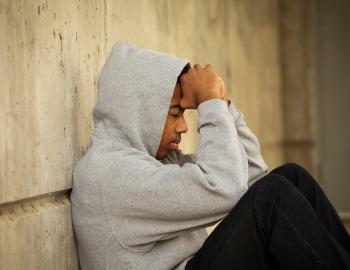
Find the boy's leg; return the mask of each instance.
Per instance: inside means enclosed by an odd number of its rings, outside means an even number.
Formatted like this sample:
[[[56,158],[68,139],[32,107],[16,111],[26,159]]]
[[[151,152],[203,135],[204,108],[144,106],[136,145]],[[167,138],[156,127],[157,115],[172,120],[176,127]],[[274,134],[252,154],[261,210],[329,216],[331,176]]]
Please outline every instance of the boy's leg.
[[[233,209],[222,221],[208,237],[201,248],[187,264],[186,269],[198,269],[202,270],[209,269],[280,269],[350,269],[350,257],[339,245],[323,226],[310,204],[297,188],[281,175],[273,174],[268,174],[257,182],[250,188]]]
[[[350,255],[350,237],[339,216],[334,208],[330,202],[317,182],[308,171],[301,166],[293,163],[289,163],[276,168],[270,172],[272,173],[279,174],[285,177],[299,189],[301,193],[305,196],[312,206],[317,215],[328,231],[342,246]]]

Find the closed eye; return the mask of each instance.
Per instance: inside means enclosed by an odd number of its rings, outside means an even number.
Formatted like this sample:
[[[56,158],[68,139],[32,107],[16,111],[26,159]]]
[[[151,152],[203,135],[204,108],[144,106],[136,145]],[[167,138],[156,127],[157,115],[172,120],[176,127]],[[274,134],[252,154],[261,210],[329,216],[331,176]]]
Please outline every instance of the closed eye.
[[[179,115],[184,113],[185,109],[182,109],[180,106],[176,105],[172,105],[170,108],[169,114],[170,114],[177,117],[178,115],[179,117]]]

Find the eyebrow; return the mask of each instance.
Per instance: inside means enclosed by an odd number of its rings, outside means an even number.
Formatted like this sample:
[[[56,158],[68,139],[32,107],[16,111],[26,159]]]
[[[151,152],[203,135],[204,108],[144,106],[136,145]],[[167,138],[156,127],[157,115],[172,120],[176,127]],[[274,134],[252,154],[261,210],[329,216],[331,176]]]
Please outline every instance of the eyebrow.
[[[180,108],[181,110],[181,106],[178,104],[174,104],[169,106],[171,107],[169,108]]]

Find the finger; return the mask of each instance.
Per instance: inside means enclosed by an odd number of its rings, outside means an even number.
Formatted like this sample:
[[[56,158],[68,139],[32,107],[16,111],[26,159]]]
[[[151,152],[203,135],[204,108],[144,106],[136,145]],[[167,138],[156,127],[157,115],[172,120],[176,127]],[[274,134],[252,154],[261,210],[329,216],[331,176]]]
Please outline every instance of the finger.
[[[220,82],[221,87],[225,90],[225,85],[223,80],[219,75],[218,78]]]
[[[207,64],[205,67],[205,69],[209,68],[213,68],[211,64]]]
[[[180,102],[180,106],[185,109],[188,109],[188,104],[186,100],[185,99],[181,99]]]
[[[196,106],[195,105],[190,103],[186,98],[182,98],[180,101],[180,106],[185,109],[196,109]]]
[[[225,85],[223,80],[219,75],[218,79],[219,77],[220,85],[220,97],[222,98],[226,96],[226,92]]]
[[[194,67],[194,69],[198,69],[201,68],[200,64],[195,64]]]

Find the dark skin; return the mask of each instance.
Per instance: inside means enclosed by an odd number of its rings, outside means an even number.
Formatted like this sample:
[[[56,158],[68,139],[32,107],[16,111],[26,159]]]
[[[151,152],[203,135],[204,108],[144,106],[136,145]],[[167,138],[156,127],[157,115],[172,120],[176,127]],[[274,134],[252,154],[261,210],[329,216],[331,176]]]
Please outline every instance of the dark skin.
[[[178,150],[178,143],[180,143],[181,138],[181,134],[187,132],[188,128],[185,120],[183,114],[185,109],[180,106],[180,102],[182,97],[182,93],[180,83],[177,82],[174,91],[163,132],[162,138],[156,155],[156,159],[161,159],[165,157],[170,151]]]
[[[178,149],[178,145],[181,140],[181,134],[187,132],[188,128],[185,120],[183,116],[185,109],[196,109],[200,103],[210,99],[218,98],[227,101],[228,99],[226,92],[224,83],[221,77],[216,74],[212,67],[208,65],[204,68],[202,68],[197,64],[185,74],[181,76],[180,81],[176,83],[173,95],[169,109],[160,144],[156,156],[158,160],[165,158],[170,152]],[[185,96],[183,92],[183,91],[185,91]]]

